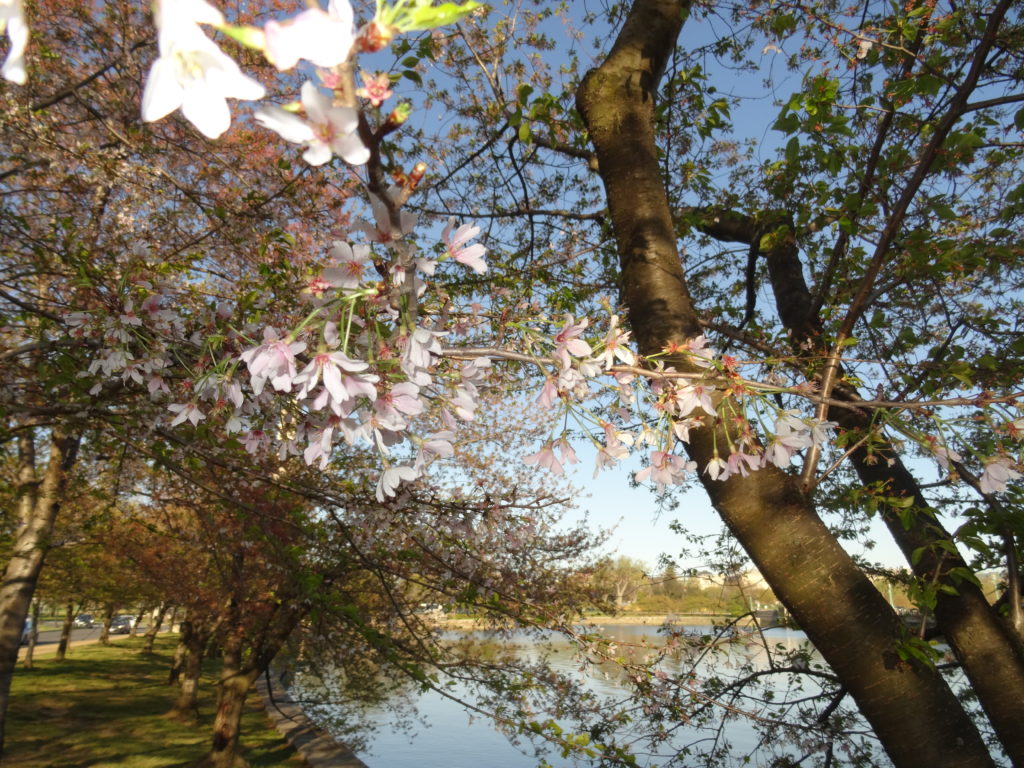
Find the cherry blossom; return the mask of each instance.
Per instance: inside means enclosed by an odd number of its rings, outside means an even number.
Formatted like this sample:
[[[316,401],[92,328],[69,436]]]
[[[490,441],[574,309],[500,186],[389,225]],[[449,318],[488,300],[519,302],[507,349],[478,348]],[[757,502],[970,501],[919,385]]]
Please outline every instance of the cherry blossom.
[[[527,464],[534,464],[547,469],[556,475],[564,475],[564,470],[562,464],[555,455],[553,442],[549,441],[544,444],[541,450],[534,454],[523,457],[522,461]]]
[[[324,268],[321,277],[333,286],[346,289],[356,289],[363,278],[363,274],[369,258],[370,252],[369,246],[360,244],[352,246],[345,242],[335,242],[329,253],[330,257],[337,262],[339,266]]]
[[[369,157],[369,151],[357,135],[358,117],[356,110],[348,107],[335,107],[328,96],[321,93],[311,81],[306,81],[301,88],[301,101],[306,114],[306,119],[276,106],[261,107],[254,113],[258,122],[277,133],[287,141],[308,146],[302,157],[309,165],[318,166],[328,162],[336,154],[349,163],[355,165],[365,164]]]
[[[168,410],[177,414],[170,423],[170,427],[174,427],[186,421],[191,422],[193,426],[197,426],[199,421],[204,420],[206,417],[199,409],[197,405],[193,403],[185,404],[172,404],[168,406]]]
[[[420,471],[413,467],[409,466],[396,466],[387,468],[380,476],[376,489],[376,497],[378,501],[382,503],[389,497],[395,497],[398,486],[403,482],[410,482],[416,479],[420,476]]]
[[[378,107],[387,99],[394,94],[390,88],[391,83],[390,76],[385,72],[380,72],[373,74],[361,70],[360,74],[364,84],[361,88],[357,89],[356,94],[361,97],[368,100],[373,107]]]
[[[448,255],[455,260],[471,268],[475,273],[482,274],[486,272],[487,266],[482,257],[488,250],[481,244],[465,245],[479,234],[480,228],[474,225],[464,224],[452,232],[455,220],[452,216],[442,233],[442,238],[445,243]]]
[[[571,364],[571,355],[578,357],[585,357],[591,355],[591,346],[582,339],[578,338],[589,325],[589,319],[583,318],[578,324],[572,314],[565,314],[565,326],[553,337],[555,344],[553,355],[559,362],[563,370],[569,368]]]
[[[306,348],[305,342],[297,341],[290,342],[278,336],[277,330],[268,326],[264,331],[264,342],[257,347],[249,349],[241,355],[241,360],[247,363],[252,382],[252,388],[257,396],[261,393],[268,379],[272,385],[277,391],[290,391],[296,375],[295,356]]]
[[[349,58],[354,39],[353,11],[347,0],[330,0],[327,13],[319,8],[309,8],[292,19],[283,22],[271,21],[264,26],[266,57],[280,71],[285,71],[295,66],[300,59],[307,60],[320,67],[329,68],[342,64]]]
[[[980,479],[980,490],[986,494],[996,493],[1005,491],[1009,482],[1020,480],[1023,476],[1013,468],[1011,461],[1006,458],[997,458],[987,463]]]
[[[375,222],[372,224],[360,218],[355,219],[353,223],[355,228],[365,234],[370,241],[385,244],[392,244],[414,229],[418,220],[417,216],[402,210],[398,211],[398,221],[393,223],[390,218],[389,207],[382,198],[368,190],[367,194]],[[393,206],[403,192],[402,187],[396,184],[388,188],[386,195]]]
[[[610,320],[609,329],[604,340],[604,350],[597,356],[604,364],[606,370],[616,364],[616,360],[628,366],[636,365],[636,358],[633,352],[629,349],[628,344],[631,332],[618,329],[619,316],[612,314]]]
[[[217,9],[202,0],[158,0],[156,7],[156,23],[159,30],[159,57],[151,67],[143,95],[142,116],[146,122],[156,121],[180,108],[184,116],[201,132],[209,138],[217,138],[230,127],[231,118],[226,99],[258,100],[264,96],[265,90],[259,82],[243,74],[236,63],[216,46],[199,27],[199,23],[223,25],[223,17]]]
[[[655,483],[659,492],[663,492],[668,484],[682,484],[686,480],[685,473],[689,471],[695,471],[696,467],[695,462],[687,461],[682,457],[668,452],[655,450],[651,452],[649,459],[649,465],[636,473],[635,478],[638,483],[649,479]]]
[[[22,0],[0,0],[0,35],[5,31],[11,44],[8,55],[0,71],[4,79],[19,84],[24,84],[27,79],[24,57],[29,37],[29,30],[25,21],[23,4]]]
[[[366,372],[370,365],[363,361],[353,360],[340,351],[318,353],[302,371],[294,377],[292,384],[299,386],[298,397],[305,397],[313,390],[322,376],[325,391],[329,394],[330,401],[323,405],[329,404],[338,415],[343,415],[346,403],[358,396],[364,396],[373,401],[377,396],[376,383],[379,379],[378,375]]]

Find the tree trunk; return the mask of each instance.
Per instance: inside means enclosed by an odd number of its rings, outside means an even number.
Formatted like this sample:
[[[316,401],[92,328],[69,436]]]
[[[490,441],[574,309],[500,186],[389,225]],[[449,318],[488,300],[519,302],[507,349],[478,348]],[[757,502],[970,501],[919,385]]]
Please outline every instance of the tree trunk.
[[[156,636],[160,630],[170,606],[166,603],[162,603],[152,624],[147,630],[144,636],[145,640],[143,650],[143,654],[153,654],[153,647]]]
[[[26,669],[32,669],[34,664],[34,651],[38,642],[39,626],[39,619],[41,611],[40,601],[36,600],[32,604],[31,613],[32,625],[32,629],[29,635],[27,649],[23,661],[23,667]]]
[[[912,507],[898,509],[889,504],[879,504],[880,515],[918,578],[924,583],[942,587],[936,595],[935,620],[965,670],[1006,751],[1016,765],[1024,763],[1024,691],[1024,646],[1017,635],[1003,622],[977,585],[962,577],[971,570],[940,521],[938,510],[931,508],[916,480],[885,436],[878,434],[871,440],[871,452],[862,444],[849,457],[865,488],[882,488],[887,498],[913,499]],[[765,255],[778,314],[792,338],[793,347],[817,349],[820,356],[827,355],[820,318],[814,313],[811,293],[805,281],[789,217],[770,214],[763,223],[727,210],[707,216],[701,230],[718,239],[742,242],[756,248],[767,232],[773,235]],[[833,408],[830,416],[856,440],[874,429],[872,414],[863,409]],[[862,399],[854,387],[844,380],[841,366],[833,397],[855,403]]]
[[[69,436],[59,427],[51,428],[49,457],[46,470],[41,480],[37,475],[33,428],[25,427],[18,434],[17,506],[19,521],[13,545],[13,552],[0,587],[0,755],[3,754],[3,734],[12,679],[17,662],[22,630],[39,576],[69,474],[77,456],[80,436]]]
[[[65,617],[62,626],[61,635],[56,653],[56,660],[62,662],[65,660],[67,651],[69,647],[75,612],[75,605],[73,601],[69,601],[66,606],[65,613]]]
[[[190,629],[186,634],[184,630],[186,622],[183,622],[183,630],[181,642],[185,647],[184,667],[180,676],[180,687],[176,701],[171,711],[171,716],[186,720],[194,718],[198,715],[198,704],[197,700],[198,690],[206,648],[213,630],[200,622],[189,623]]]
[[[99,639],[99,642],[104,645],[109,645],[110,639],[110,633],[111,625],[117,609],[116,604],[108,604],[105,609],[104,620]]]
[[[746,478],[735,475],[721,483],[699,475],[715,507],[772,588],[850,692],[896,766],[989,766],[993,763],[976,729],[935,668],[899,658],[898,649],[905,636],[902,623],[828,530],[801,491],[796,479],[771,466]],[[684,343],[702,333],[682,269],[653,135],[654,101],[658,81],[689,5],[678,0],[637,0],[607,60],[586,75],[577,93],[577,104],[595,147],[620,256],[623,298],[640,351],[646,355],[660,353],[671,343]],[[702,469],[715,456],[716,445],[727,445],[723,427],[710,419],[691,435],[688,451]],[[665,361],[680,370],[696,370],[683,354]]]
[[[223,648],[223,663],[219,684],[217,710],[214,722],[214,730],[211,750],[206,763],[212,768],[233,768],[238,754],[241,723],[246,697],[259,672],[251,668],[242,670],[242,638],[232,635],[226,639]]]
[[[152,608],[152,606],[144,606],[140,611],[136,617],[130,628],[129,637],[134,638],[138,636],[138,629],[145,616]]]
[[[188,650],[188,638],[192,631],[192,623],[187,619],[181,623],[179,629],[179,639],[169,672],[168,685],[173,685],[178,684],[181,673],[184,666]]]

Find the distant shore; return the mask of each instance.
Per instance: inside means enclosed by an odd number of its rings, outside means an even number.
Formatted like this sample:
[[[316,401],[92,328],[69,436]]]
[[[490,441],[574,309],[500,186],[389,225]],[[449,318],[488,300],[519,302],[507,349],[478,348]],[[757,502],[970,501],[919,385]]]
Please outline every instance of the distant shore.
[[[720,622],[730,617],[723,614],[620,614],[616,615],[600,615],[588,616],[580,620],[579,624],[588,625],[640,625],[659,626],[668,622],[676,625],[687,626],[709,626],[716,622]],[[438,623],[447,628],[473,630],[487,629],[489,625],[485,621],[469,618],[457,619],[441,618]],[[750,619],[744,619],[742,623],[746,623]]]

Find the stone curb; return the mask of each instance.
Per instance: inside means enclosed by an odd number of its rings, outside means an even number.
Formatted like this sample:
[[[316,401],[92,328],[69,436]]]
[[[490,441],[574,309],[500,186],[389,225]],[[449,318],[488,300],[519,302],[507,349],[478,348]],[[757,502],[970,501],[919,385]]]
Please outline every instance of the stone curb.
[[[369,768],[346,746],[338,742],[322,729],[313,724],[283,686],[274,688],[273,697],[271,698],[265,675],[261,675],[255,683],[255,688],[263,702],[266,713],[276,728],[306,761],[311,768]]]

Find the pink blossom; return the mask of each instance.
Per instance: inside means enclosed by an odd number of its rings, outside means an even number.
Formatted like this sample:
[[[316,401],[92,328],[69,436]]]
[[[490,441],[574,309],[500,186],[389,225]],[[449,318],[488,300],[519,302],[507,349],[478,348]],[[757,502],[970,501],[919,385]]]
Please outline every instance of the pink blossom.
[[[348,289],[353,289],[358,287],[363,278],[363,274],[368,261],[370,247],[364,244],[358,244],[353,247],[345,242],[335,242],[329,253],[330,257],[338,262],[338,266],[325,268],[320,276],[333,286]]]
[[[188,403],[186,404],[172,404],[168,406],[168,410],[177,414],[171,422],[169,426],[174,427],[186,421],[191,422],[193,426],[197,426],[199,421],[204,420],[206,417],[199,409],[195,403]]]
[[[260,430],[251,430],[243,439],[243,443],[245,450],[251,454],[255,454],[262,450],[266,449],[270,444],[270,438],[266,433]]]
[[[762,465],[763,459],[760,455],[745,454],[741,451],[734,451],[729,457],[727,461],[730,475],[740,474],[743,478],[749,475],[748,469],[756,472]]]
[[[287,141],[307,146],[302,158],[312,166],[324,165],[336,154],[352,165],[365,164],[369,158],[369,151],[357,134],[358,114],[353,108],[335,106],[330,98],[319,91],[311,81],[306,81],[301,88],[301,97],[306,119],[275,106],[263,106],[255,112],[256,121],[274,131]]]
[[[547,469],[556,475],[561,475],[565,473],[562,465],[556,457],[554,451],[554,445],[552,441],[547,441],[539,452],[523,457],[523,462],[527,464],[534,464]]]
[[[681,417],[686,417],[698,407],[702,408],[707,415],[716,416],[716,411],[711,399],[711,393],[715,391],[715,387],[705,384],[696,384],[676,388],[671,398],[677,408],[677,414]]]
[[[410,482],[420,477],[421,471],[411,466],[396,466],[390,467],[383,472],[378,482],[376,490],[376,497],[379,502],[383,503],[387,497],[395,497],[397,489],[402,482]]]
[[[680,456],[662,451],[651,451],[648,466],[636,473],[635,478],[638,483],[649,479],[655,483],[659,492],[663,491],[668,484],[682,484],[685,480],[685,471],[694,471],[696,467],[694,462],[687,462]]]
[[[311,8],[284,22],[271,21],[266,24],[264,30],[267,57],[279,71],[285,71],[295,66],[300,59],[308,60],[320,67],[329,68],[343,63],[348,59],[354,39],[353,12],[348,0],[331,0],[326,13],[319,8]]]
[[[565,463],[574,464],[578,464],[578,458],[572,446],[565,437],[561,437],[553,443],[553,447],[559,450],[561,462]]]
[[[451,217],[442,234],[449,256],[459,262],[469,267],[478,274],[482,274],[487,271],[487,266],[482,257],[488,250],[481,244],[465,245],[468,241],[476,237],[480,231],[479,227],[468,224],[462,224],[452,235],[455,219]]]
[[[986,494],[1005,492],[1008,483],[1022,478],[1022,474],[1015,470],[1009,459],[1005,458],[997,458],[987,463],[980,481],[980,490]]]
[[[619,320],[618,315],[612,315],[609,330],[604,339],[604,349],[598,357],[603,361],[606,370],[611,368],[617,360],[626,365],[633,366],[636,361],[635,355],[627,346],[631,333],[617,328]]]
[[[455,433],[449,430],[441,430],[423,439],[420,443],[420,447],[414,465],[418,467],[423,467],[437,457],[451,457],[454,453],[453,441],[455,440]]]
[[[362,98],[367,99],[373,107],[378,107],[387,99],[394,95],[390,87],[391,83],[390,76],[385,72],[380,72],[373,74],[361,70],[360,75],[363,81],[364,86],[356,90],[356,94]]]
[[[295,355],[306,349],[306,343],[297,341],[289,342],[279,337],[276,329],[268,326],[264,331],[264,343],[241,354],[241,359],[247,364],[255,394],[260,395],[267,380],[271,381],[272,386],[279,391],[289,391],[296,376]]]
[[[535,401],[544,409],[548,409],[551,407],[558,395],[558,392],[555,380],[550,377],[546,377],[545,382],[538,396]]]
[[[570,368],[571,362],[570,354],[577,357],[585,357],[590,355],[592,350],[588,343],[578,338],[589,325],[589,320],[585,317],[577,324],[572,314],[565,314],[565,326],[552,338],[555,344],[553,355],[560,363],[562,369]]]
[[[299,385],[299,397],[306,397],[322,377],[324,387],[333,401],[333,409],[341,415],[344,403],[360,395],[372,400],[377,397],[377,391],[374,385],[380,378],[374,374],[363,373],[370,365],[364,361],[352,360],[340,351],[318,353],[312,360],[293,380],[293,385]]]
[[[719,479],[724,481],[730,476],[731,472],[729,466],[726,461],[722,459],[717,454],[707,464],[705,471],[713,481]]]
[[[374,401],[373,406],[382,419],[401,424],[403,429],[406,423],[399,413],[414,416],[423,412],[424,406],[419,397],[419,388],[413,382],[403,382],[393,386],[390,392],[383,393]]]

